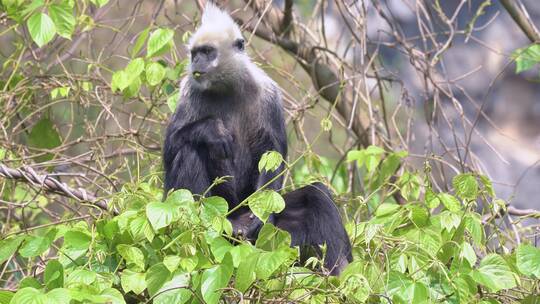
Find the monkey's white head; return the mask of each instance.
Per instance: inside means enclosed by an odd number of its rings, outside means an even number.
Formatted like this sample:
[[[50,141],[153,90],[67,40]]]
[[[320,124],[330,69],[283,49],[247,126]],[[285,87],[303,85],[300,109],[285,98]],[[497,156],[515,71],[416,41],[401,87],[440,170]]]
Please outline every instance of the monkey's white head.
[[[193,83],[202,90],[221,90],[231,86],[233,81],[237,80],[238,69],[244,67],[246,62],[250,62],[245,52],[245,42],[239,27],[230,16],[209,1],[206,6],[202,17],[201,24],[190,39],[188,46],[191,62],[189,67],[190,77],[194,80]]]

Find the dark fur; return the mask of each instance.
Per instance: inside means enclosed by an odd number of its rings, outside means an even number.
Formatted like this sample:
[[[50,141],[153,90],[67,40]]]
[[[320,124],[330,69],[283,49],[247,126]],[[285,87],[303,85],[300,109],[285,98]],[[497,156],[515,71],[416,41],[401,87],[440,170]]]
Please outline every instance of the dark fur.
[[[257,70],[241,67],[235,69],[245,68],[241,72],[231,73],[229,66],[226,73],[217,71],[207,75],[212,81],[211,89],[204,89],[190,76],[184,80],[181,90],[182,96],[177,109],[170,121],[166,133],[163,155],[165,171],[165,193],[172,189],[188,189],[196,194],[203,194],[217,177],[232,176],[230,180],[211,189],[207,195],[216,195],[225,198],[229,204],[229,209],[233,208],[251,194],[274,178],[283,168],[278,169],[275,173],[258,173],[258,163],[263,153],[272,150],[279,151],[285,158],[287,153],[286,133],[280,94],[276,85],[268,79],[257,80]],[[270,222],[292,234],[292,246],[317,245],[327,243],[326,267],[333,270],[333,274],[338,273],[351,259],[350,244],[337,209],[334,204],[328,189],[321,184],[313,184],[285,195],[286,207],[284,211],[271,217]],[[261,225],[260,221],[253,217],[248,207],[243,207],[229,217],[236,232],[242,231],[250,238],[255,239]],[[283,182],[283,177],[279,177],[266,188],[279,190]]]

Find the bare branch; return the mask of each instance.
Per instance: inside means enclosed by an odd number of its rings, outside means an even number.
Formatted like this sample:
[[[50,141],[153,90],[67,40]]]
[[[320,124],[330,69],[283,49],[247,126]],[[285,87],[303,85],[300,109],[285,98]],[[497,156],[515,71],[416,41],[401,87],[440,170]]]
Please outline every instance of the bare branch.
[[[289,34],[292,27],[293,15],[292,10],[293,12],[293,1],[291,0],[286,0],[284,4],[284,8],[283,17],[281,24],[281,32],[285,37],[289,37]]]
[[[525,34],[531,42],[535,42],[540,43],[540,33],[530,18],[525,10],[518,7],[516,0],[500,0],[501,3],[506,10],[521,29]]]
[[[30,184],[33,186],[41,188],[48,192],[54,193],[75,199],[80,202],[87,202],[103,210],[108,211],[108,205],[106,200],[97,198],[82,188],[74,189],[70,187],[66,184],[46,175],[38,174],[30,167],[24,167],[16,169],[0,164],[0,176],[5,178],[17,180]]]

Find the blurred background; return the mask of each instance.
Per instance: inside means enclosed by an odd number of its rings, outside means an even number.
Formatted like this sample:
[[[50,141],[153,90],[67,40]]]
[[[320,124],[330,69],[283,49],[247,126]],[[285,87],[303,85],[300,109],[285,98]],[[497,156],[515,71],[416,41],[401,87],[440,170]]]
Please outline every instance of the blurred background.
[[[250,55],[282,86],[287,116],[291,163],[301,157],[287,177],[288,184],[308,178],[324,178],[344,198],[368,196],[355,165],[345,161],[348,151],[376,144],[388,151],[410,151],[403,167],[425,172],[439,191],[451,191],[451,177],[459,172],[479,172],[492,180],[499,201],[489,203],[512,206],[529,213],[540,208],[540,91],[538,66],[533,63],[521,70],[515,63],[521,49],[527,47],[539,36],[534,24],[540,25],[540,6],[536,0],[511,1],[529,28],[525,31],[500,1],[478,0],[447,1],[427,0],[302,1],[218,1],[242,26]],[[158,0],[73,1],[65,10],[73,14],[65,28],[57,28],[57,34],[40,46],[27,27],[21,26],[33,11],[42,9],[43,2],[35,1],[33,9],[21,10],[29,4],[23,0],[2,0],[0,15],[0,159],[6,177],[8,170],[26,183],[17,183],[11,178],[0,178],[0,232],[13,224],[26,225],[62,218],[66,211],[85,217],[89,208],[76,208],[67,201],[64,185],[82,191],[73,195],[86,205],[85,195],[106,199],[128,183],[151,179],[159,182],[162,176],[160,153],[164,128],[177,104],[179,83],[188,61],[184,45],[198,23],[204,1]],[[153,33],[165,28],[173,29],[174,36],[151,55],[146,43]],[[160,65],[164,73],[156,80],[128,65],[137,58]],[[47,195],[41,190],[39,177],[47,175],[66,184],[50,188],[65,195]],[[539,220],[527,219],[524,226],[519,225],[525,236],[536,241]],[[130,79],[129,74],[141,74],[140,78]]]

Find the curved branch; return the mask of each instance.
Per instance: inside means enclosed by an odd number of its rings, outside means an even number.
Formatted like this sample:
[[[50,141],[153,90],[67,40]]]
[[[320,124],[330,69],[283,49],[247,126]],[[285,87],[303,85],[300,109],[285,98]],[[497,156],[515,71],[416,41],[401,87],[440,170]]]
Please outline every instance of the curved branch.
[[[0,164],[0,176],[9,179],[18,180],[32,185],[33,186],[41,188],[46,191],[49,192],[72,198],[80,202],[87,202],[103,210],[108,211],[108,202],[103,199],[99,199],[82,188],[74,189],[52,177],[36,173],[31,167],[22,167],[17,169],[11,168],[3,164]]]

